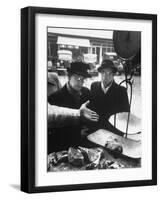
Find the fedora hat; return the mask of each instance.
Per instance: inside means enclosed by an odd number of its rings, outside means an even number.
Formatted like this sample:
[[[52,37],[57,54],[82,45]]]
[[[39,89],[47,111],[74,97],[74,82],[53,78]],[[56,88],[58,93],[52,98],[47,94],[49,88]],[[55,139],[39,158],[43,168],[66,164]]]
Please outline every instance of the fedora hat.
[[[77,74],[87,78],[90,77],[91,77],[89,73],[88,72],[88,71],[90,68],[88,64],[81,62],[72,62],[70,66],[71,67],[67,69],[67,70],[69,74]]]
[[[117,69],[114,64],[113,61],[106,59],[107,60],[103,60],[100,67],[99,66],[98,70],[100,73],[103,69],[107,69],[110,68],[114,71],[112,72],[115,73],[117,72]]]

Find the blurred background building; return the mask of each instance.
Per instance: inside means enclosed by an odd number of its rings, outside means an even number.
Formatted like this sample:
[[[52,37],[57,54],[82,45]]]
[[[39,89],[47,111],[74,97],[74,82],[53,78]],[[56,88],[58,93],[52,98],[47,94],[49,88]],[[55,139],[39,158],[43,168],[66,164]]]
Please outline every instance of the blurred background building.
[[[60,74],[65,72],[68,67],[69,67],[70,63],[70,62],[77,61],[82,61],[90,64],[91,68],[91,72],[96,73],[96,69],[101,63],[103,59],[107,58],[111,59],[116,60],[118,59],[116,54],[114,50],[113,39],[112,40],[113,35],[113,31],[101,30],[85,29],[59,28],[55,28],[49,27],[48,30],[47,44],[48,54],[48,70],[54,71],[54,70],[59,72]]]

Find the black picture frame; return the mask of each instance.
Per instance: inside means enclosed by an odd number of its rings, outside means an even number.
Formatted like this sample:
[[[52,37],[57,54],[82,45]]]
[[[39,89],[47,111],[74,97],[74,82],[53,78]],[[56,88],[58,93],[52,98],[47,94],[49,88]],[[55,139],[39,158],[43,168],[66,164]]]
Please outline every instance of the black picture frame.
[[[21,190],[28,193],[47,192],[63,191],[74,190],[83,190],[92,189],[124,187],[138,186],[157,185],[157,15],[151,14],[129,13],[117,12],[84,10],[66,9],[56,8],[34,7],[27,7],[21,9]],[[48,186],[48,185],[39,187],[35,186],[35,176],[36,172],[35,165],[35,102],[35,94],[36,90],[35,85],[35,77],[36,73],[35,68],[35,23],[36,25],[35,18],[36,14],[49,14],[64,15],[77,16],[96,17],[124,19],[150,20],[152,23],[152,87],[152,156],[152,178],[148,180],[129,181],[98,183],[78,184],[70,185]]]

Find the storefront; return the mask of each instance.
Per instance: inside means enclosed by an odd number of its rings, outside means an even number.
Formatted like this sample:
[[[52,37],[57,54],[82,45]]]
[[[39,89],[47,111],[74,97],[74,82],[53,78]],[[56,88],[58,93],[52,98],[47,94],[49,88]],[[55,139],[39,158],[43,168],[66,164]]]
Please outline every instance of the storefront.
[[[108,34],[101,35],[101,32],[97,33],[98,32],[89,30],[90,31],[83,32],[83,30],[73,30],[71,31],[67,29],[62,29],[50,28],[48,31],[48,61],[51,60],[53,64],[61,62],[62,63],[66,62],[79,61],[83,61],[88,62],[86,61],[89,60],[88,56],[89,54],[91,59],[91,54],[93,54],[92,58],[94,62],[93,64],[100,64],[105,57],[107,52],[114,52],[113,42],[112,37],[112,31],[108,31],[110,32],[110,36],[108,36]],[[60,50],[69,51],[72,53],[72,60],[69,55],[70,59],[64,58],[60,59],[60,57],[58,53]]]

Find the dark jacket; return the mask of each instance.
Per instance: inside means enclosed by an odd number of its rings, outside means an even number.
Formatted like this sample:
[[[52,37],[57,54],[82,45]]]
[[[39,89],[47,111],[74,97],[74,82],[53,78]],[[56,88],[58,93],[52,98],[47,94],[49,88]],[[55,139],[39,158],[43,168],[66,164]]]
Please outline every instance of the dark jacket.
[[[69,124],[68,126],[60,128],[56,128],[51,130],[49,130],[48,139],[48,153],[55,151],[67,150],[70,146],[76,146],[80,145],[81,135],[81,125],[71,125]],[[70,94],[67,88],[67,85],[64,86],[64,87],[55,93],[50,96],[49,95],[48,102],[52,105],[56,105],[58,106],[71,108],[75,109],[79,109],[82,104],[89,100],[89,95],[90,93],[88,89],[84,87],[83,87],[81,91],[81,95],[79,100],[73,97],[74,96]],[[51,131],[51,135],[50,133]]]
[[[90,104],[89,106],[90,108],[98,113],[100,117],[99,124],[99,128],[105,128],[105,123],[107,124],[109,117],[114,114],[121,112],[129,112],[130,110],[129,102],[128,99],[127,92],[125,87],[120,86],[113,81],[113,82],[106,94],[102,91],[101,84],[101,82],[96,82],[92,83],[91,87],[91,91]]]

